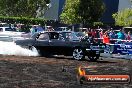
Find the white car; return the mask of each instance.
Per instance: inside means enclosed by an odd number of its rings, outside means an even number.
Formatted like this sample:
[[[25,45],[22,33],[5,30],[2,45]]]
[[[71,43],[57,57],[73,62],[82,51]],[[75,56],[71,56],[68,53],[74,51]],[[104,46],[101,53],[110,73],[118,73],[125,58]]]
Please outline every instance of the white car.
[[[24,36],[25,32],[17,32],[16,28],[4,27],[0,27],[0,42],[2,38],[3,41],[5,38],[5,41],[9,39],[16,40],[20,39],[24,39],[23,34]]]
[[[10,36],[17,37],[21,37],[21,35],[25,32],[18,32],[17,33],[16,28],[4,27],[0,27],[0,36]]]

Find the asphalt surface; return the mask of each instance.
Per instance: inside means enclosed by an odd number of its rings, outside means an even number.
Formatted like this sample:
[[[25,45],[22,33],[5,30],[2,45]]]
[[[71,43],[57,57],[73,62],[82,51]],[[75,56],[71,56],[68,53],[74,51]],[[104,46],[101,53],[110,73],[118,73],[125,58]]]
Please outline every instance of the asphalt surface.
[[[8,56],[0,55],[0,88],[132,88],[132,84],[131,82],[127,84],[104,84],[102,83],[98,84],[92,83],[94,84],[81,84],[77,83],[76,74],[77,76],[77,68],[82,65],[93,66],[93,65],[98,67],[102,69],[98,70],[97,69],[97,73],[102,74],[129,74],[131,78],[132,74],[132,61],[128,60],[112,58],[105,57],[96,62],[90,62],[89,60],[79,61],[73,60],[69,57],[66,57],[60,56],[48,58],[42,57],[35,57],[15,56]]]

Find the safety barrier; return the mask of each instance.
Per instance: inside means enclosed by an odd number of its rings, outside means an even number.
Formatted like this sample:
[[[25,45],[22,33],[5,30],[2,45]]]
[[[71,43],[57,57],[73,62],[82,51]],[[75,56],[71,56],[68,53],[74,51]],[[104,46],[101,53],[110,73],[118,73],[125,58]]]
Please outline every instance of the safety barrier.
[[[106,43],[106,47],[104,51],[105,52],[100,55],[103,57],[109,57],[110,58],[111,57],[123,59],[131,59],[132,61],[132,40],[128,40],[114,39],[110,39],[110,41],[114,41],[116,43]],[[103,40],[103,38],[93,38],[96,40]],[[128,42],[129,43],[130,41],[130,44],[125,44]],[[118,43],[119,42],[121,43]]]
[[[132,40],[128,40],[116,39],[110,39],[110,41],[117,41],[128,42],[132,42]],[[99,40],[103,40],[103,38],[95,38],[93,39]]]

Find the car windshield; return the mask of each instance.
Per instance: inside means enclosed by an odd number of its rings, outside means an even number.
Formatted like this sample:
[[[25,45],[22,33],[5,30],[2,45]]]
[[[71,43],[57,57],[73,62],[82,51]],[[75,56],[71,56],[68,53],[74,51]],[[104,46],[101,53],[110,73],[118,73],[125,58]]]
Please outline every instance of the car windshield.
[[[65,39],[74,40],[79,40],[79,39],[74,32],[65,32],[61,33],[63,38]]]
[[[82,32],[77,32],[75,33],[77,37],[84,37],[86,35]]]

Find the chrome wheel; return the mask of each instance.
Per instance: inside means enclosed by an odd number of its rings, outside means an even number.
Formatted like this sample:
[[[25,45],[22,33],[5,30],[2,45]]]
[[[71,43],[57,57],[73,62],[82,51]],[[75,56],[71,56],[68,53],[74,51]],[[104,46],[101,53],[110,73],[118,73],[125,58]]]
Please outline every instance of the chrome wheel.
[[[84,53],[82,49],[81,48],[77,48],[73,50],[73,58],[76,60],[82,60],[84,57]]]

